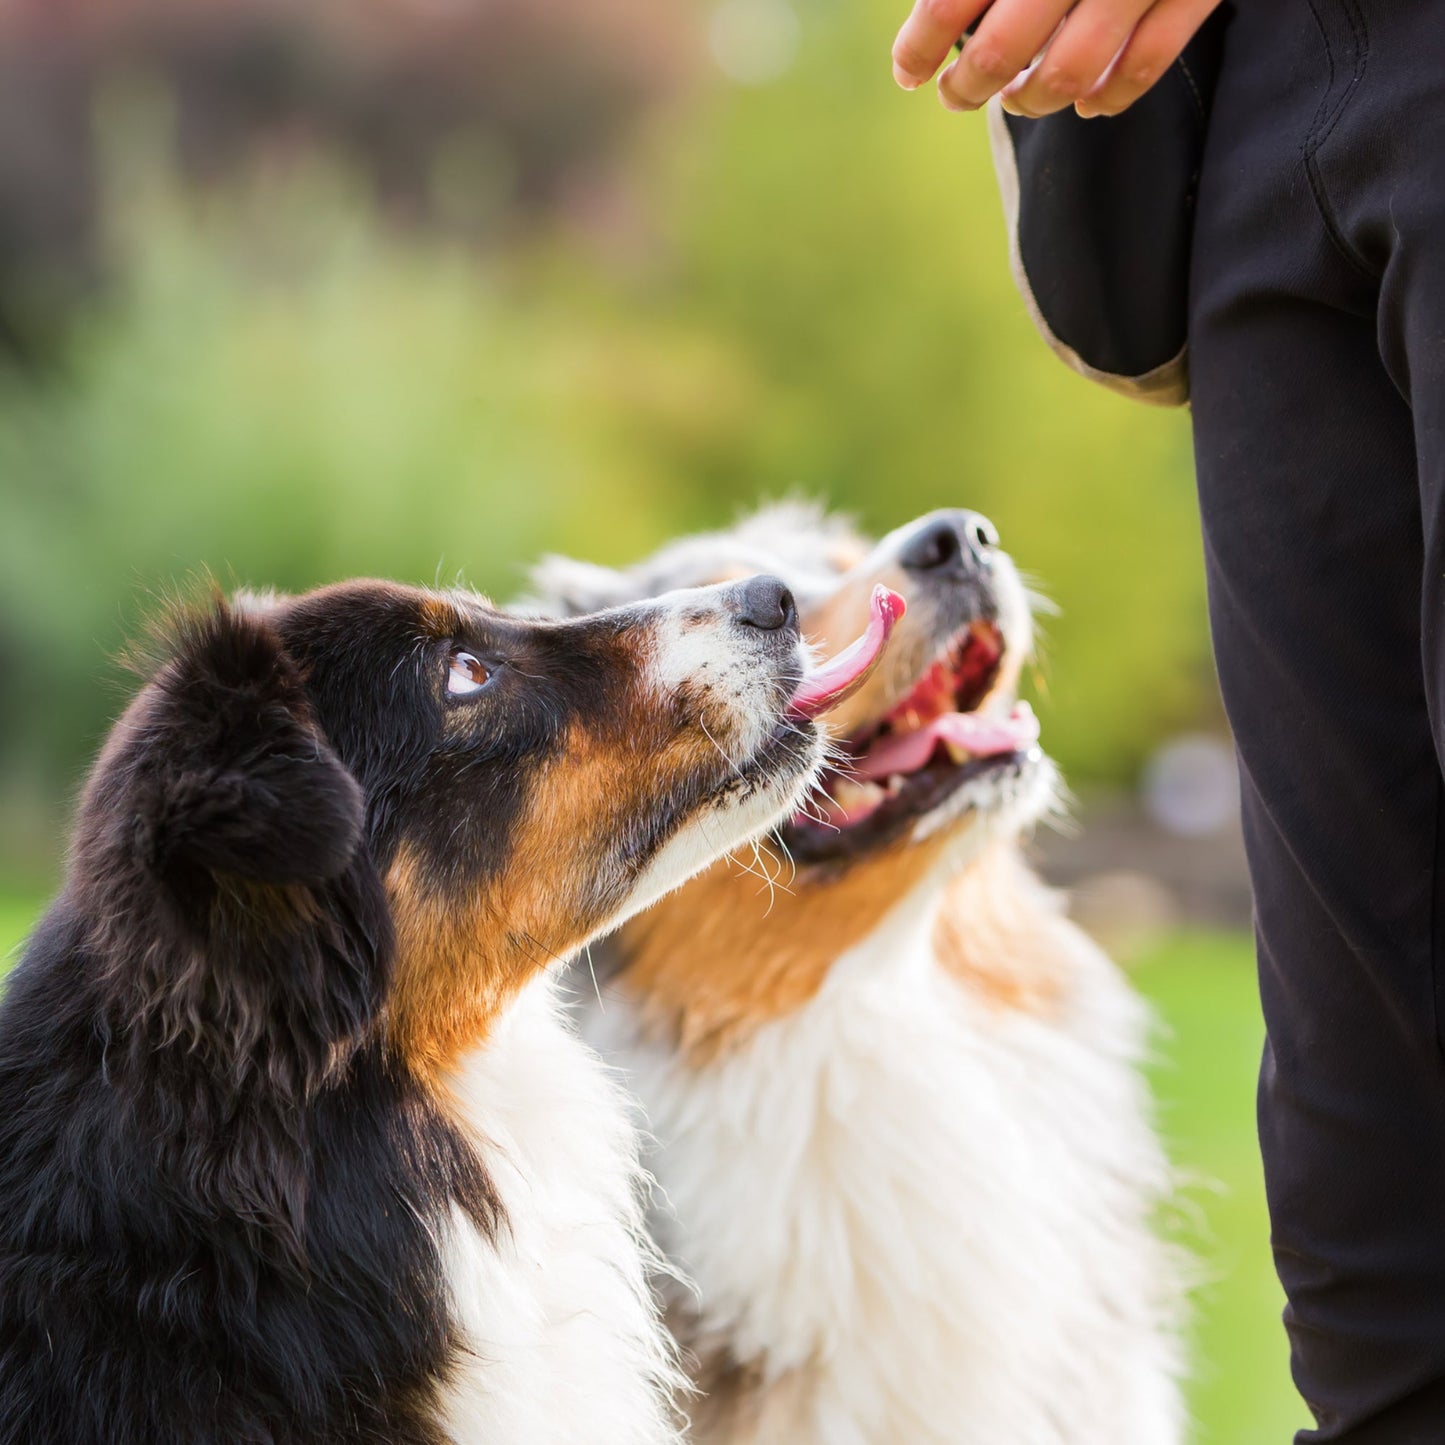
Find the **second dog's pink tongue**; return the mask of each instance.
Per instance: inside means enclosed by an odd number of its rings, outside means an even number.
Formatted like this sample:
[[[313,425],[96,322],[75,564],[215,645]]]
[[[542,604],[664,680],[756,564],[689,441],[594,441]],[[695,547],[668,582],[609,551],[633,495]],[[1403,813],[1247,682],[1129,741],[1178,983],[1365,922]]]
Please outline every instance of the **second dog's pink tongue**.
[[[929,762],[939,742],[953,743],[974,757],[989,757],[1026,749],[1039,739],[1039,725],[1031,710],[1019,703],[1006,717],[991,717],[953,712],[943,714],[911,732],[887,735],[874,744],[850,769],[851,775],[861,780],[885,779],[892,774],[915,772]]]
[[[903,616],[907,605],[902,597],[880,584],[875,588],[870,601],[870,615],[865,633],[835,657],[808,675],[793,696],[787,708],[788,717],[795,719],[813,719],[827,711],[852,693],[868,676],[876,665],[897,621]]]

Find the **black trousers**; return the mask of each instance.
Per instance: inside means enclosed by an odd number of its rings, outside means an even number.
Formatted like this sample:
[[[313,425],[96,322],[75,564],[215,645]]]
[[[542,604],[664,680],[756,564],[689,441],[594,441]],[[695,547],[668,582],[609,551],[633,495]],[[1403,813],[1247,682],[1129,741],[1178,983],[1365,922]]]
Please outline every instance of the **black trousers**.
[[[1256,895],[1259,969],[1268,1036],[1259,1093],[1259,1123],[1277,1266],[1285,1287],[1295,1380],[1319,1422],[1302,1440],[1371,1445],[1445,1445],[1445,564],[1445,4],[1440,0],[1241,0],[1229,28],[1206,146],[1194,245],[1189,345],[1199,487],[1218,673],[1241,756],[1246,837]]]

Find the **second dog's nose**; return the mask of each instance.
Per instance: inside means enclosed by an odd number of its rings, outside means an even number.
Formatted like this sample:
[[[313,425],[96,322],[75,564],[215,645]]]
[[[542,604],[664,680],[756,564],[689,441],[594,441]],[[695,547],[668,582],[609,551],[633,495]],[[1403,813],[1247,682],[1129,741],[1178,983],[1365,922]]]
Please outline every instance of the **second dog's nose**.
[[[959,568],[978,565],[984,561],[984,549],[998,545],[998,534],[992,523],[980,514],[963,510],[954,510],[940,514],[923,525],[906,544],[899,558],[903,566],[913,571],[926,571],[950,567]]]
[[[797,627],[798,618],[794,597],[788,587],[778,578],[761,574],[741,583],[734,594],[734,610],[737,621],[744,625],[770,631]]]

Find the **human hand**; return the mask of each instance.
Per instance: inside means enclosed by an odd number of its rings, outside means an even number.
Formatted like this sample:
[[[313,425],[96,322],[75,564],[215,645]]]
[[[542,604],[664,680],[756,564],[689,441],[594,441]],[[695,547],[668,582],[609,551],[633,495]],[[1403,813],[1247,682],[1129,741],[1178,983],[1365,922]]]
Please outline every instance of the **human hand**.
[[[895,81],[905,89],[915,90],[935,74],[968,28],[978,22],[960,54],[938,79],[939,96],[947,109],[976,110],[999,92],[1005,109],[1024,116],[1039,117],[1073,105],[1081,116],[1114,115],[1128,107],[1159,80],[1220,0],[992,0],[915,0],[914,9],[900,30],[892,51]]]

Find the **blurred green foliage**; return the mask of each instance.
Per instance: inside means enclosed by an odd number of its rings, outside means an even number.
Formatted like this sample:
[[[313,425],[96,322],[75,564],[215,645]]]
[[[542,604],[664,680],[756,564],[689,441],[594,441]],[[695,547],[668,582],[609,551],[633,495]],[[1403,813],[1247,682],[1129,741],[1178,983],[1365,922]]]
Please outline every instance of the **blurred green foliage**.
[[[503,598],[519,588],[524,564],[545,549],[622,561],[681,531],[721,523],[759,497],[797,492],[823,497],[880,530],[939,504],[968,504],[990,513],[1016,557],[1063,609],[1047,626],[1040,706],[1047,741],[1076,781],[1129,779],[1154,741],[1211,706],[1186,417],[1127,404],[1070,375],[1034,336],[1012,287],[981,119],[946,115],[926,92],[904,96],[888,77],[897,0],[841,6],[802,4],[802,46],[794,69],[769,87],[695,86],[640,135],[606,213],[512,234],[502,220],[487,248],[388,224],[359,181],[336,160],[305,151],[200,194],[183,191],[165,163],[166,102],[141,86],[103,114],[112,290],[74,328],[60,363],[42,375],[0,375],[0,659],[7,681],[0,703],[0,866],[15,875],[50,872],[60,800],[124,697],[114,654],[158,591],[207,570],[221,581],[291,589],[362,572],[475,583]]]

